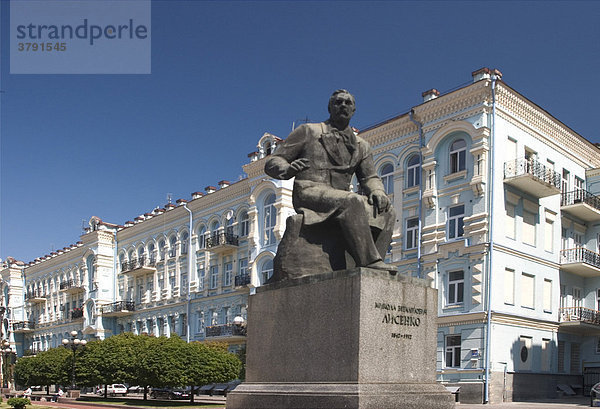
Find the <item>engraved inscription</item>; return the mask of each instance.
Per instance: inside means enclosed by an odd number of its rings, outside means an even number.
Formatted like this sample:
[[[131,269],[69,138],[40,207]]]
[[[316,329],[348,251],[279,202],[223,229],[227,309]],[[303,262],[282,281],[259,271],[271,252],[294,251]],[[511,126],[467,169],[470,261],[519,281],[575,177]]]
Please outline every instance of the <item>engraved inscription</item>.
[[[384,313],[381,322],[383,324],[388,324],[406,327],[420,327],[422,320],[428,314],[427,309],[410,306],[381,302],[375,302],[374,308],[377,310],[382,310]],[[408,333],[392,332],[391,337],[395,339],[412,339],[413,334]]]

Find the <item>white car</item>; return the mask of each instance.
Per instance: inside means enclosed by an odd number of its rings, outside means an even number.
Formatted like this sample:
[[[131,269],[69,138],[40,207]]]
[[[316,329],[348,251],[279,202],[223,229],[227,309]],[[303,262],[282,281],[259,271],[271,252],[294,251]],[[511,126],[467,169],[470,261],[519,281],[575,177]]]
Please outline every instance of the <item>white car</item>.
[[[121,395],[126,396],[127,394],[127,388],[125,385],[121,384],[112,384],[107,386],[107,394],[111,396]]]

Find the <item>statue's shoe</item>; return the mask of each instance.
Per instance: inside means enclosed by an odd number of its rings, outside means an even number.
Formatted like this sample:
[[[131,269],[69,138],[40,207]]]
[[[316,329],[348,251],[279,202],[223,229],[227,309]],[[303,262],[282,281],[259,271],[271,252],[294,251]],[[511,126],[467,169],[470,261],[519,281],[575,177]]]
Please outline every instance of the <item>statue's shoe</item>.
[[[380,270],[387,271],[394,276],[397,272],[397,267],[393,265],[389,264],[386,263],[381,260],[374,262],[364,267],[368,268]]]

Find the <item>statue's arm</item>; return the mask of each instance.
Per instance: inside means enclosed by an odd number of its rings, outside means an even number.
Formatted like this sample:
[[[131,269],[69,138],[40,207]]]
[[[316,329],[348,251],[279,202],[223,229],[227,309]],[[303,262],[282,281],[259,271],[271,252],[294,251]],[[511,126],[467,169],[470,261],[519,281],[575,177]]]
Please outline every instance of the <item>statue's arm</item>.
[[[279,144],[276,151],[267,161],[265,165],[265,173],[273,178],[286,180],[291,178],[301,171],[309,167],[309,159],[301,157],[307,134],[308,127],[304,125],[299,127],[290,134],[286,140]]]

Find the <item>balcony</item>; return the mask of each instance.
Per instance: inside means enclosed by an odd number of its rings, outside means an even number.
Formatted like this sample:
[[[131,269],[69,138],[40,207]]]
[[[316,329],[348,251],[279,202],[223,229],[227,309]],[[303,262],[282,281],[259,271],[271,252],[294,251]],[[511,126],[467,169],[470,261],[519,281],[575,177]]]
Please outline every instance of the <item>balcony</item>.
[[[237,275],[234,279],[234,283],[235,287],[238,287],[245,286],[251,283],[251,279],[250,274],[246,273],[246,274]]]
[[[226,324],[224,325],[207,326],[205,329],[206,338],[227,337],[245,337],[245,329],[236,325],[232,324]]]
[[[560,319],[559,330],[565,330],[576,333],[580,335],[591,335],[590,332],[597,334],[600,329],[600,311],[582,307],[567,307],[559,309],[559,315]]]
[[[600,277],[600,254],[591,251],[582,247],[562,250],[560,254],[560,259],[561,269],[576,275],[584,277]]]
[[[587,222],[600,221],[600,197],[594,195],[584,190],[580,189],[569,192],[563,192],[561,196],[561,211],[568,213],[578,218]]]
[[[61,283],[60,286],[60,291],[72,294],[77,293],[84,292],[85,290],[82,284],[75,280],[71,279],[69,280]]]
[[[121,273],[126,274],[139,274],[152,273],[156,272],[156,261],[152,258],[149,259],[144,256],[138,258],[121,264]]]
[[[29,333],[34,331],[35,327],[35,323],[31,321],[18,321],[12,323],[14,333]]]
[[[43,295],[37,292],[29,292],[31,293],[27,293],[25,297],[27,301],[33,304],[40,303],[42,303],[46,301],[46,297]]]
[[[239,236],[229,233],[222,232],[220,233],[212,234],[206,238],[205,244],[206,250],[218,254],[223,253],[234,250],[238,247],[239,243]]]
[[[131,314],[135,311],[135,306],[133,301],[118,301],[113,303],[101,306],[102,315],[106,317],[116,317],[123,316]]]
[[[70,313],[71,320],[74,320],[83,319],[83,309],[81,308],[75,308],[71,310]]]
[[[504,167],[504,183],[513,186],[538,198],[550,196],[560,193],[560,188],[561,178],[559,173],[535,160],[523,158],[505,162]]]

